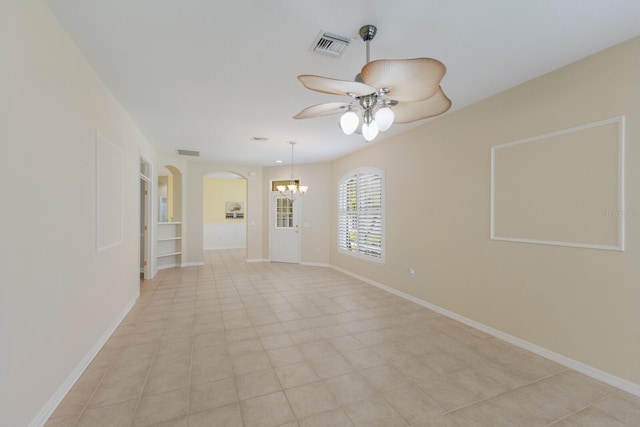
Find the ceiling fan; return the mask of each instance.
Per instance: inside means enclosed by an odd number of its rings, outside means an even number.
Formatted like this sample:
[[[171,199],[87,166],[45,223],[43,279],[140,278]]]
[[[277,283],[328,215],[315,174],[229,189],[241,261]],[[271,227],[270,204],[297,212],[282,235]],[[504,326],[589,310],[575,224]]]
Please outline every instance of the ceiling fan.
[[[421,58],[398,60],[380,60],[370,61],[370,42],[375,37],[377,30],[374,25],[364,25],[358,33],[366,44],[366,57],[367,63],[353,81],[340,80],[313,75],[301,75],[297,77],[307,89],[329,94],[350,96],[352,100],[348,102],[332,102],[315,105],[304,109],[294,116],[294,119],[311,118],[341,113],[340,126],[344,133],[349,135],[355,132],[361,133],[368,142],[377,136],[379,131],[386,131],[394,123],[408,123],[442,114],[450,108],[451,102],[443,92],[440,83],[446,72],[446,66],[441,62],[432,58]]]

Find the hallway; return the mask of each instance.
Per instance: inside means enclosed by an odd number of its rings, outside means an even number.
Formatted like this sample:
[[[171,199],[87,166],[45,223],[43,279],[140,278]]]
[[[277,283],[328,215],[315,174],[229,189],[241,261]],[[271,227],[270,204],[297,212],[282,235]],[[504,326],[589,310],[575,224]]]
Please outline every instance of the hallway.
[[[140,299],[45,425],[49,426],[306,426],[546,426],[640,426],[640,399],[428,310],[329,268],[272,263],[245,263],[244,250],[206,250],[205,266],[160,271],[154,280],[142,282]]]

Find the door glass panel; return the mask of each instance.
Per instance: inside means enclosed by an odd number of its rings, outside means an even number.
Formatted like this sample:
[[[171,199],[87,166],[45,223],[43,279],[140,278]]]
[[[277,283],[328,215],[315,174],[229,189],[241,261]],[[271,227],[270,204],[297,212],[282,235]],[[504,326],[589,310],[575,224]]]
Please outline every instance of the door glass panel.
[[[287,198],[281,197],[283,198],[278,197],[275,204],[276,214],[275,216],[276,220],[276,228],[293,228],[293,202]]]

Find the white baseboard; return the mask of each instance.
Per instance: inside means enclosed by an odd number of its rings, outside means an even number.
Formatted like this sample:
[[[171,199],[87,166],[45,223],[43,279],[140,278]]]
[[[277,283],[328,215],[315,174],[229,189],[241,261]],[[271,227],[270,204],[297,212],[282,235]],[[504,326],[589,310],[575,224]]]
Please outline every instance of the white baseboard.
[[[491,335],[502,340],[569,368],[619,389],[640,397],[640,384],[637,384],[578,361],[572,359],[511,335],[470,319],[436,305],[423,300],[388,286],[338,267],[332,265],[331,268],[410,301],[471,327]]]
[[[161,270],[173,268],[178,267],[185,267],[200,266],[204,265],[204,262],[200,261],[201,262],[197,262],[181,263],[180,264],[176,263],[167,265],[159,266],[158,265],[157,270]]]
[[[305,262],[299,262],[299,265],[310,266],[322,267],[326,268],[330,268],[333,267],[329,264],[325,263]],[[264,262],[266,263],[271,262],[270,259],[247,259],[246,263]]]
[[[112,323],[102,335],[67,378],[33,419],[29,424],[29,427],[39,427],[43,426],[54,411],[61,402],[72,387],[101,349],[134,305],[139,296],[135,296],[118,315]]]
[[[220,247],[204,247],[203,250],[231,250],[242,249],[246,249],[246,246],[227,246],[223,247],[219,246]]]
[[[200,266],[204,265],[204,262],[202,261],[198,262],[183,263],[182,262],[181,267],[185,267]]]
[[[308,266],[323,267],[328,268],[332,265],[325,263],[307,262],[300,262],[300,265]]]

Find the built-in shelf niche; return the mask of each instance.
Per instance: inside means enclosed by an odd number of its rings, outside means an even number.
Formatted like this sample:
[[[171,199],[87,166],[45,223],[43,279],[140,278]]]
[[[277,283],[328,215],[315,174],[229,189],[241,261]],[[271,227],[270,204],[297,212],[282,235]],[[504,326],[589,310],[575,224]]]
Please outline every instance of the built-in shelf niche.
[[[175,267],[181,267],[182,263],[182,176],[180,171],[177,167],[170,165],[164,165],[160,170],[158,176],[158,195],[159,199],[158,212],[158,220],[156,244],[156,260],[158,269],[165,269]]]
[[[182,222],[159,222],[157,229],[157,269],[163,269],[182,266]]]

